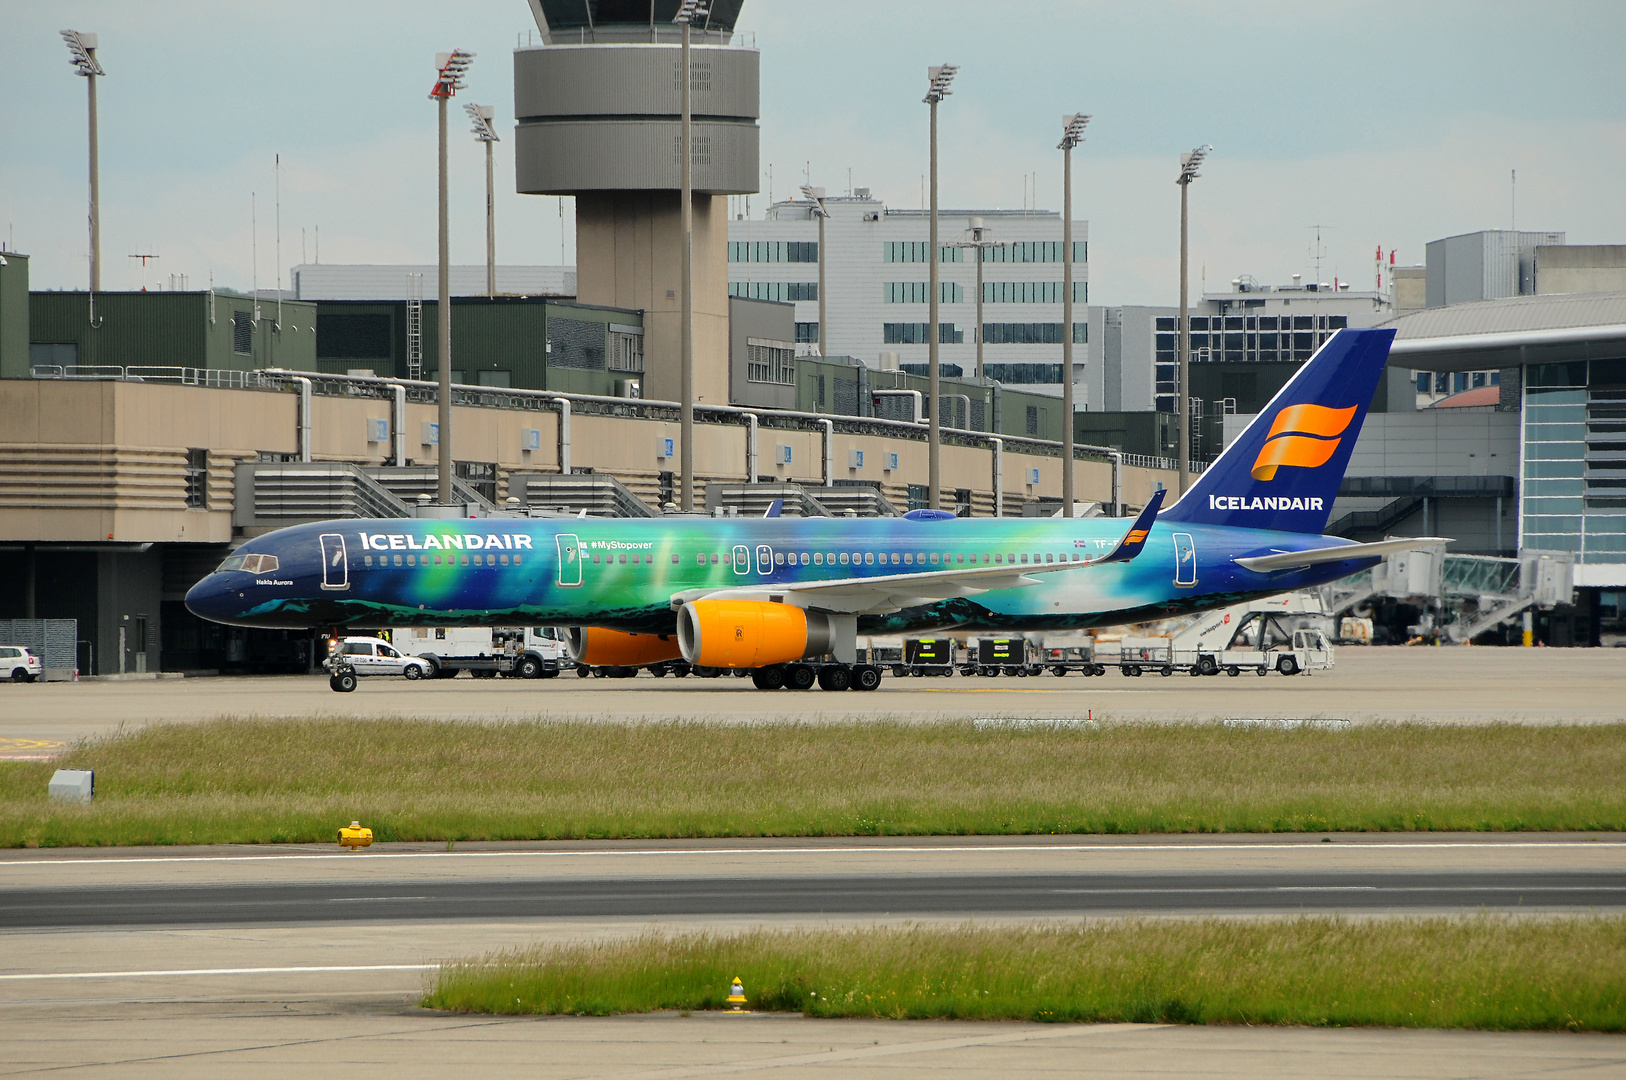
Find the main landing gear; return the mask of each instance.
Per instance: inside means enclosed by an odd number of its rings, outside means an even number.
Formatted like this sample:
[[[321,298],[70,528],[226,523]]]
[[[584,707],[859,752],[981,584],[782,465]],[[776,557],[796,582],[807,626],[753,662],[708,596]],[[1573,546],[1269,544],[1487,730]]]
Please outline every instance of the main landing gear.
[[[862,690],[874,690],[881,684],[882,672],[880,668],[872,665],[819,664],[793,663],[755,669],[750,673],[754,684],[758,689],[771,690],[781,689],[806,690],[816,684],[825,691]]]

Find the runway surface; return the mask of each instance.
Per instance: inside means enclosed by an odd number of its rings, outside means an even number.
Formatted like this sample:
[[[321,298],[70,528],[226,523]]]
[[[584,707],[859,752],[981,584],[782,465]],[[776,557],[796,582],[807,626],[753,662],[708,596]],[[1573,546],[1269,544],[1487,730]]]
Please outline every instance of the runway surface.
[[[98,1076],[338,1075],[399,1080],[471,1073],[492,1077],[696,1077],[749,1074],[922,1077],[947,1071],[1012,1079],[1067,1074],[1216,1077],[1375,1077],[1544,1076],[1567,1070],[1602,1076],[1626,1070],[1626,1038],[1539,1034],[805,1020],[765,1014],[743,1017],[495,1018],[430,1014],[414,1005],[438,962],[539,943],[608,941],[654,930],[734,932],[751,928],[1029,922],[1034,916],[1061,921],[1131,912],[1172,915],[1339,911],[1363,918],[1410,912],[1509,910],[1544,917],[1626,907],[1626,835],[1384,835],[1371,836],[1031,837],[595,842],[507,845],[383,845],[354,856],[315,846],[0,852],[0,1077],[41,1073]]]
[[[24,889],[0,887],[0,929],[146,926],[271,925],[413,919],[643,918],[800,915],[1069,916],[1113,914],[1345,913],[1399,910],[1425,912],[1626,907],[1626,872],[1285,873],[1275,871],[1244,873],[878,874],[818,877],[669,877],[518,881],[478,876],[455,882],[406,877],[353,884],[260,884]]]
[[[1127,913],[1192,914],[1618,909],[1626,906],[1626,843],[1610,839],[1477,838],[1459,835],[1428,838],[1160,838],[1155,842],[1081,838],[876,839],[867,842],[807,840],[501,845],[460,852],[415,849],[341,855],[326,847],[113,853],[9,853],[0,860],[0,930],[157,926],[278,925],[383,921],[835,917],[916,915],[939,917],[1073,917]]]

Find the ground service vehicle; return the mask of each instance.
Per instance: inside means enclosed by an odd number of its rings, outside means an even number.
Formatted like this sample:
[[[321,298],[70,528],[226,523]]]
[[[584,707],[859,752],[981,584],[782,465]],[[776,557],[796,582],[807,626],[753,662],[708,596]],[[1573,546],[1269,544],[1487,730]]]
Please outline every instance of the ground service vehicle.
[[[1043,667],[1056,676],[1065,676],[1075,670],[1087,676],[1095,676],[1104,675],[1106,669],[1103,664],[1095,662],[1093,647],[1086,645],[1055,648],[1044,648],[1040,650],[1040,657]]]
[[[953,639],[944,637],[906,639],[903,644],[901,662],[895,663],[891,669],[896,677],[948,676],[954,673],[956,649]]]
[[[1261,676],[1273,669],[1285,675],[1332,667],[1332,650],[1321,630],[1297,624],[1324,616],[1320,600],[1313,594],[1295,593],[1263,600],[1249,601],[1206,616],[1169,636],[1122,639],[1119,665],[1123,675],[1136,676],[1151,671],[1165,675],[1181,672],[1196,675],[1238,674],[1250,670]]]
[[[643,519],[348,519],[291,526],[252,539],[188,592],[186,604],[198,616],[230,624],[272,627],[554,625],[568,628],[577,663],[641,667],[681,659],[694,667],[752,673],[761,685],[796,685],[808,669],[832,689],[854,685],[857,635],[955,633],[993,636],[1090,629],[1198,613],[1320,585],[1370,567],[1390,552],[1449,541],[1416,537],[1363,544],[1322,534],[1369,404],[1384,370],[1393,329],[1339,329],[1167,511],[1162,490],[1151,493],[1133,523],[1111,518],[962,518],[935,509],[893,518],[708,518],[674,515]],[[276,561],[275,577],[248,572],[245,558]],[[843,669],[827,677],[814,664]]]
[[[975,664],[962,667],[962,673],[990,677],[1001,675],[1016,677],[1038,676],[1043,670],[1037,651],[1026,638],[979,638],[976,642]]]
[[[12,645],[0,645],[0,679],[19,682],[35,682],[42,674],[42,663],[39,658],[33,656],[27,647]]]
[[[491,678],[499,675],[532,678],[554,678],[568,662],[568,651],[561,634],[553,627],[413,627],[394,631],[393,640],[405,651],[422,657],[432,664],[436,678],[452,678],[466,670],[475,678]]]
[[[435,673],[432,663],[425,658],[402,653],[389,642],[380,638],[362,637],[349,637],[340,640],[322,666],[330,672],[330,687],[341,692],[354,691],[358,677],[388,675],[398,675],[413,680],[432,677]]]

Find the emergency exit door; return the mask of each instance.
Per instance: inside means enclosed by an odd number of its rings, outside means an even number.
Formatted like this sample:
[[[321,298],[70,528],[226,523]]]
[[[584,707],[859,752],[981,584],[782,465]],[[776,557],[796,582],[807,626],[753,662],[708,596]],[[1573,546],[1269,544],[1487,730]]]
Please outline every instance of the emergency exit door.
[[[326,590],[347,590],[349,586],[346,547],[344,537],[340,534],[323,534],[319,537],[323,558],[323,577],[322,588]]]
[[[1177,532],[1173,534],[1173,540],[1175,552],[1175,571],[1174,584],[1178,587],[1195,587],[1197,568],[1194,543],[1191,534]]]
[[[580,587],[583,581],[579,537],[575,534],[556,534],[556,542],[558,554],[558,571],[557,582],[562,587]]]

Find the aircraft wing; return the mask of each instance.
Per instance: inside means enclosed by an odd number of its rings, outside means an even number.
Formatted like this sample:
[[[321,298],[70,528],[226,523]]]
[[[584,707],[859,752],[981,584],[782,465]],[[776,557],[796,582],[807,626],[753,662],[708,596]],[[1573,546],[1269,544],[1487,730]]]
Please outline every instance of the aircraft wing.
[[[1108,562],[1127,562],[1140,552],[1163,498],[1160,490],[1146,506],[1111,552],[1097,560],[1048,564],[984,566],[806,582],[769,583],[732,587],[684,590],[671,598],[673,608],[700,598],[774,600],[800,607],[848,613],[884,613],[951,598],[971,596],[990,591],[1039,584],[1041,575],[1088,568]]]
[[[1297,551],[1277,552],[1259,556],[1239,557],[1233,561],[1247,569],[1262,573],[1295,568],[1323,563],[1374,557],[1451,543],[1450,538],[1430,537],[1394,539],[1370,543],[1341,545]]]

